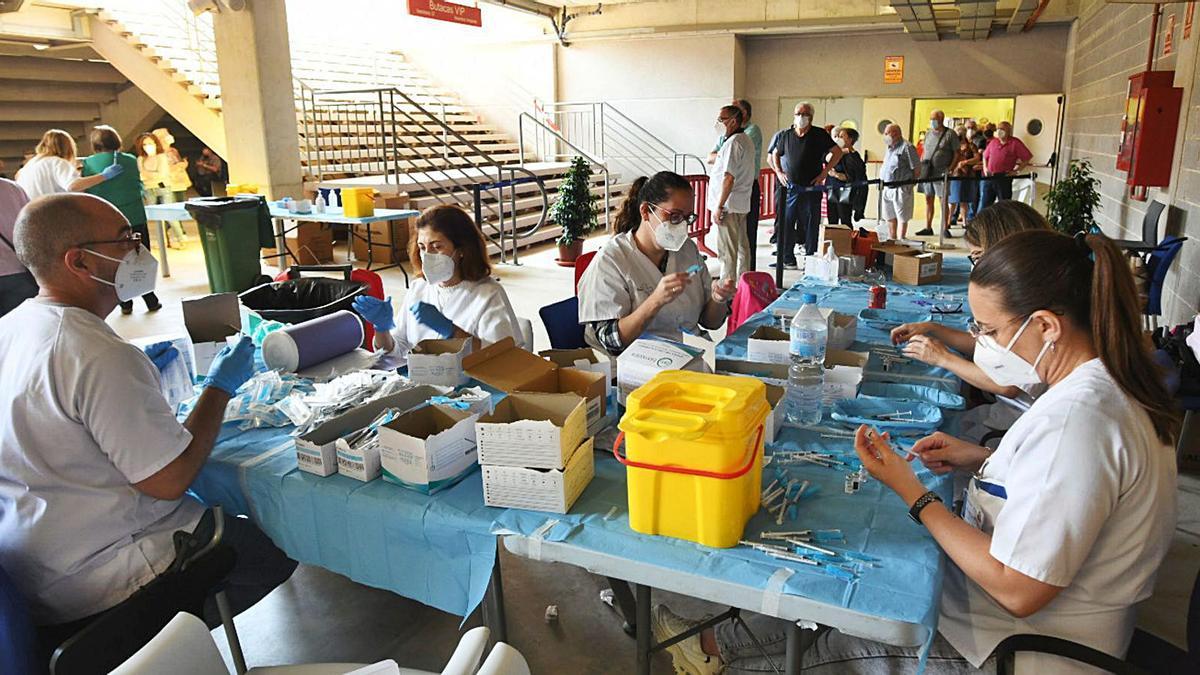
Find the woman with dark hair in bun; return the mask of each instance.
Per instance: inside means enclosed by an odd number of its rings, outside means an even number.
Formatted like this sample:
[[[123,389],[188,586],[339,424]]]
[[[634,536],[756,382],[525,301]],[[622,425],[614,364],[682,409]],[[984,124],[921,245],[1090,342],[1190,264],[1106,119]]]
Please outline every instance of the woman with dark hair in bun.
[[[683,332],[702,335],[705,329],[716,329],[727,319],[735,288],[734,279],[714,283],[695,243],[688,236],[688,228],[695,220],[693,191],[686,179],[672,172],[663,171],[634,181],[616,219],[615,234],[596,255],[581,278],[578,291],[579,321],[585,325],[585,337],[590,345],[614,357],[644,334],[680,341]]]

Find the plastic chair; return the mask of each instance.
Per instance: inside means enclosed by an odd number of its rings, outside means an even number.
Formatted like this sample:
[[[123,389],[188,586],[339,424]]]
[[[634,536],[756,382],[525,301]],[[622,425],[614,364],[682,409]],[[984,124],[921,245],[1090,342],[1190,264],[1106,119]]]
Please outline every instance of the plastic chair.
[[[532,321],[518,316],[517,320],[520,327],[522,340],[523,344],[520,346],[529,351],[535,351],[534,346],[534,338]]]
[[[32,621],[24,598],[5,571],[0,567],[0,673],[19,673],[34,672],[40,669],[34,667],[36,640]]]
[[[758,312],[764,309],[779,297],[779,292],[771,275],[765,272],[755,272],[744,272],[737,285],[727,326],[727,335],[733,334],[741,324]]]
[[[1156,200],[1150,202],[1142,220],[1142,240],[1113,240],[1114,244],[1128,253],[1142,255],[1157,247],[1159,221],[1166,205]]]
[[[584,338],[584,328],[578,318],[578,309],[579,305],[577,297],[572,297],[543,307],[538,311],[548,335],[552,349],[565,349],[582,348],[588,346]]]
[[[203,620],[181,611],[163,629],[141,649],[113,671],[111,675],[156,675],[161,672],[176,675],[230,675],[216,645]],[[477,627],[464,634],[445,668],[441,671],[441,675],[470,675],[476,671],[491,632],[485,627]],[[367,664],[327,663],[255,668],[248,671],[251,675],[340,675],[360,668]],[[433,675],[425,671],[400,668],[402,675]]]
[[[596,251],[583,253],[576,259],[574,269],[574,283],[575,293],[578,294],[578,285],[586,269],[597,253]]]
[[[1187,651],[1183,650],[1170,643],[1140,629],[1135,629],[1125,661],[1089,647],[1063,639],[1039,635],[1022,634],[1008,637],[997,646],[994,653],[997,657],[998,673],[1010,675],[1014,672],[1015,655],[1020,652],[1034,652],[1058,655],[1122,675],[1157,673],[1200,673],[1200,571],[1192,588],[1186,622]]]
[[[528,663],[520,652],[511,646],[503,642],[498,642],[475,675],[531,675]]]
[[[1174,237],[1168,237],[1150,251],[1147,262],[1147,270],[1149,278],[1147,303],[1143,313],[1148,317],[1156,317],[1161,315],[1161,305],[1162,295],[1167,273],[1171,264],[1181,249],[1186,238]]]

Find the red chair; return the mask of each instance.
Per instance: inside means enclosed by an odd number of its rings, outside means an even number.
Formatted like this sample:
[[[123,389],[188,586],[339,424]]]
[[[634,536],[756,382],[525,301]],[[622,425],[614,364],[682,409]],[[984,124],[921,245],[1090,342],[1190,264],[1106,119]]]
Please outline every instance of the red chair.
[[[765,272],[754,271],[743,273],[737,286],[728,321],[726,335],[731,335],[748,319],[755,314],[764,309],[777,299],[780,294],[772,276]]]
[[[596,254],[596,251],[581,254],[575,261],[574,274],[574,281],[575,293],[577,296],[579,282],[586,269]]]

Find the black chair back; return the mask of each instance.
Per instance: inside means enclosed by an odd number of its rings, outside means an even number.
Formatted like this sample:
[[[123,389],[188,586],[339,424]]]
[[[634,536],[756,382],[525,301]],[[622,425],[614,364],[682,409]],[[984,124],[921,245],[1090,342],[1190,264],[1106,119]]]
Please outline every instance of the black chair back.
[[[205,601],[233,570],[236,562],[236,553],[229,545],[219,544],[180,571],[169,571],[157,577],[125,601],[104,613],[82,630],[67,640],[55,651],[50,664],[52,675],[91,675],[107,673],[119,666],[156,636],[178,612],[184,611],[202,618]]]
[[[1143,238],[1143,243],[1148,246],[1155,246],[1159,243],[1158,234],[1159,221],[1166,205],[1156,200],[1150,202],[1144,215],[1142,224]]]

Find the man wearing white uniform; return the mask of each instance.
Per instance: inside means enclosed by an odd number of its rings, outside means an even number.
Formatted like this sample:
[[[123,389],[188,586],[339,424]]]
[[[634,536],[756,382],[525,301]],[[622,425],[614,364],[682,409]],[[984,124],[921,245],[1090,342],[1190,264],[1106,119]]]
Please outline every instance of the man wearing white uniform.
[[[884,141],[887,148],[879,176],[884,183],[914,180],[920,163],[915,147],[904,138],[898,124],[890,124],[885,130]],[[901,239],[905,238],[909,221],[913,213],[913,185],[882,187],[882,218],[888,222],[890,239],[896,239],[898,232]]]
[[[722,267],[722,279],[739,280],[742,273],[750,270],[751,252],[746,229],[746,219],[750,209],[752,188],[757,179],[754,144],[742,128],[742,111],[736,105],[721,107],[717,122],[726,137],[716,154],[710,173],[706,207],[712,214],[712,221],[717,225],[719,236],[719,256]]]
[[[50,650],[97,614],[120,603],[169,567],[175,556],[172,533],[196,528],[205,508],[185,492],[206,461],[217,438],[229,396],[252,374],[254,347],[247,338],[217,355],[192,414],[180,425],[161,394],[157,369],[144,353],[115,334],[103,320],[122,301],[153,289],[157,265],[119,210],[92,195],[66,193],[34,200],[20,212],[13,235],[17,255],[33,274],[42,290],[0,320],[0,440],[0,563],[29,600],[44,650]],[[231,576],[228,595],[235,612],[248,607],[289,576],[295,566],[249,520],[228,517],[225,540],[238,551],[238,566]]]
[[[683,333],[704,334],[703,328],[716,329],[727,319],[735,287],[733,278],[713,282],[694,242],[688,236],[688,226],[696,219],[692,209],[693,192],[687,180],[675,173],[663,171],[649,178],[641,177],[634,181],[616,219],[615,234],[597,254],[580,280],[578,291],[579,322],[585,325],[585,339],[594,348],[615,356],[644,334],[679,341]]]

